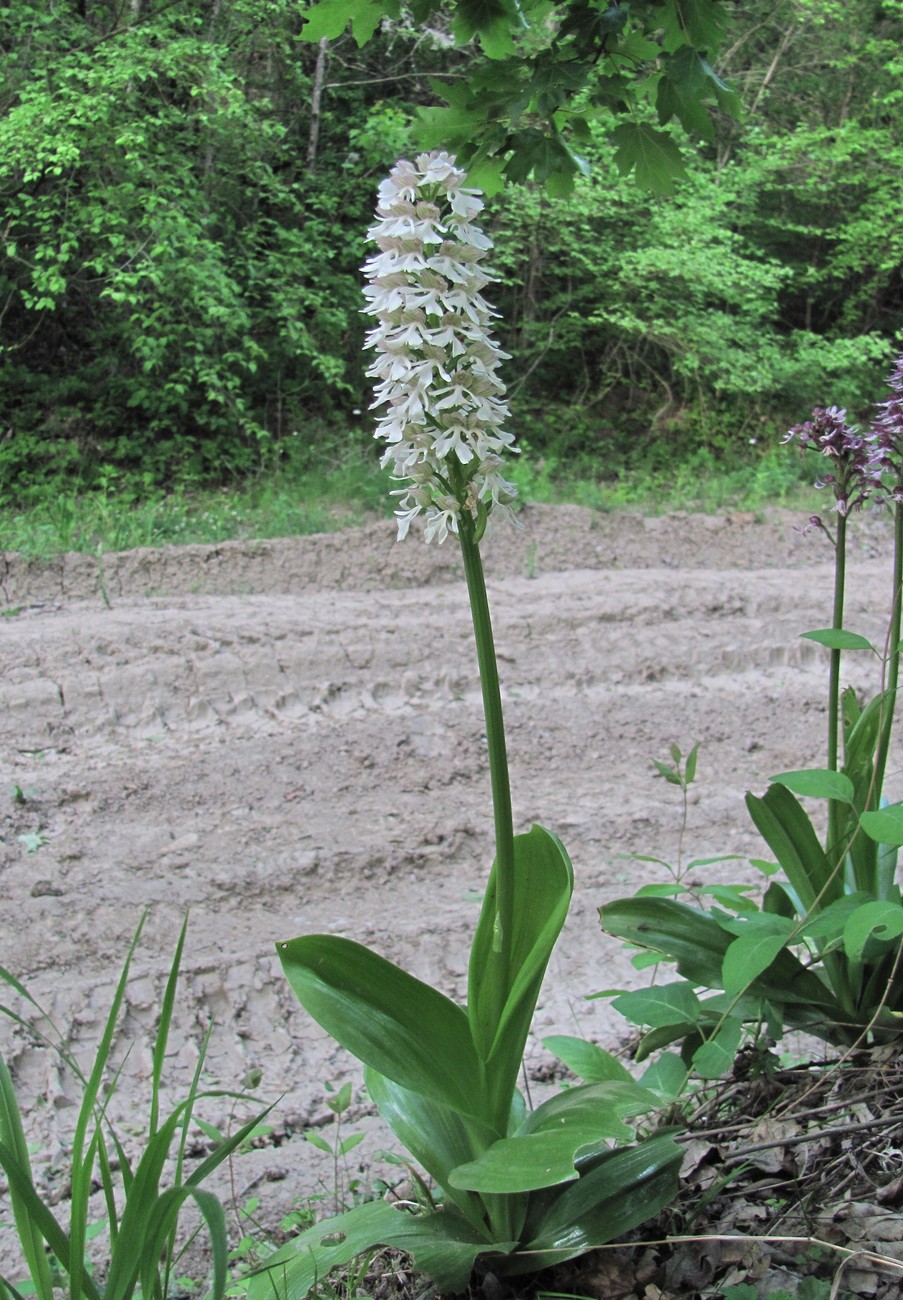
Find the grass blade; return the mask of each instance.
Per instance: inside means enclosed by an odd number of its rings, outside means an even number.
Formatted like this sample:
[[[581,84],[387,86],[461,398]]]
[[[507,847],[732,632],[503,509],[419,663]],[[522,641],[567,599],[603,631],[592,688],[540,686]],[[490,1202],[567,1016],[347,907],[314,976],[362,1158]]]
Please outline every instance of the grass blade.
[[[78,1261],[84,1258],[89,1200],[91,1193],[91,1176],[99,1135],[96,1131],[85,1153],[88,1124],[94,1115],[98,1094],[108,1062],[120,1009],[123,1001],[131,963],[146,919],[146,912],[140,920],[126,957],[109,1012],[90,1076],[87,1080],[73,1138],[70,1231],[70,1250]],[[79,1271],[72,1276],[70,1300],[80,1300],[81,1288]]]
[[[0,1142],[0,1165],[6,1174],[12,1194],[20,1199],[36,1228],[70,1279],[70,1298],[76,1281],[87,1300],[101,1300],[101,1295],[96,1285],[85,1270],[82,1257],[74,1257],[69,1239],[60,1225],[38,1194],[29,1176],[21,1167],[15,1154],[5,1142]]]
[[[43,1300],[52,1300],[52,1285],[51,1274],[44,1250],[43,1238],[28,1208],[27,1201],[17,1194],[10,1177],[10,1196],[17,1233],[36,1293]],[[4,1058],[0,1055],[0,1141],[10,1150],[10,1159],[15,1159],[22,1175],[33,1185],[28,1149],[17,1101],[10,1074]]]
[[[161,1081],[181,962],[188,922],[187,914],[182,926],[171,966],[161,1007],[160,1018],[153,1050],[152,1087],[151,1110],[149,1133],[151,1137],[156,1133],[159,1117],[159,1100]]]

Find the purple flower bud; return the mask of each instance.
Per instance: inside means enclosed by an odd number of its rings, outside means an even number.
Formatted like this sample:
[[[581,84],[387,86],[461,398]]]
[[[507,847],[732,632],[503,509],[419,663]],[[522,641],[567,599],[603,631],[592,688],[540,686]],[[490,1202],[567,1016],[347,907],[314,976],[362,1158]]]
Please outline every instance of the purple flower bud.
[[[891,499],[895,502],[903,501],[903,353],[898,358],[887,382],[892,394],[877,406],[878,413],[872,423],[870,434],[870,465],[877,484],[886,473],[893,479],[895,485],[891,490]]]
[[[812,451],[832,459],[832,473],[822,475],[815,487],[831,487],[835,499],[834,510],[844,516],[854,509],[859,509],[869,497],[875,485],[875,470],[872,463],[870,441],[859,434],[858,428],[847,423],[845,410],[832,405],[828,408],[814,408],[810,420],[792,428],[783,441],[797,440],[802,451]]]

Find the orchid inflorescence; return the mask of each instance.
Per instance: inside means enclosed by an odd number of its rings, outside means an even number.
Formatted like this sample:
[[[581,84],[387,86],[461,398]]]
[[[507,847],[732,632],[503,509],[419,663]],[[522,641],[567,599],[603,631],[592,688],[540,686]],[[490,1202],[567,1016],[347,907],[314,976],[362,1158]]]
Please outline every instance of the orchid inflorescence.
[[[845,516],[871,498],[878,504],[888,495],[893,502],[903,502],[903,353],[887,380],[892,394],[877,407],[878,412],[867,433],[861,434],[857,426],[846,423],[846,411],[835,406],[814,409],[809,420],[793,427],[782,441],[797,440],[802,450],[812,450],[832,460],[834,472],[822,475],[816,487],[831,487],[835,500],[834,510]],[[883,480],[888,473],[894,481],[891,486],[885,487]],[[809,522],[814,526],[822,526],[816,515]]]
[[[466,175],[445,152],[418,155],[415,164],[401,159],[380,186],[376,221],[367,235],[381,251],[365,263],[367,308],[378,322],[364,343],[378,354],[366,374],[378,381],[373,407],[386,407],[374,434],[388,444],[381,463],[407,485],[398,491],[398,538],[403,539],[416,515],[426,513],[425,540],[441,542],[469,516],[479,538],[491,514],[510,516],[517,489],[502,475],[504,451],[514,450],[514,436],[503,427],[509,414],[497,368],[507,357],[490,334],[493,311],[481,293],[493,277],[479,264],[493,244],[473,223],[484,206],[477,190],[465,187]]]
[[[793,427],[783,441],[796,439],[803,450],[811,450],[831,459],[835,471],[821,476],[815,486],[832,488],[835,499],[834,509],[845,516],[853,509],[861,507],[870,496],[876,484],[874,471],[870,458],[869,439],[860,435],[857,427],[847,423],[845,410],[832,406],[828,408],[814,408],[810,420]]]
[[[877,476],[887,471],[895,480],[890,490],[891,498],[898,503],[903,503],[903,355],[900,354],[888,379],[891,395],[883,402],[878,405],[878,414],[872,423],[871,438],[872,449],[871,460]]]

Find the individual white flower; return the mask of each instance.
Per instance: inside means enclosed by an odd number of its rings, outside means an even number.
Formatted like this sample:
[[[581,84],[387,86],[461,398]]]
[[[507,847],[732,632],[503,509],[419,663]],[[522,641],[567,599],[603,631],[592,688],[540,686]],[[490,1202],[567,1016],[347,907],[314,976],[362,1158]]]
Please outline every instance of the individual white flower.
[[[516,488],[501,475],[502,453],[515,450],[513,436],[504,426],[509,414],[497,368],[507,357],[490,333],[494,311],[481,294],[493,277],[479,264],[492,244],[473,223],[484,206],[478,191],[465,186],[466,175],[444,151],[399,161],[378,190],[377,220],[368,233],[380,251],[365,262],[367,313],[377,319],[364,344],[376,354],[366,374],[376,381],[373,408],[383,408],[375,434],[387,444],[381,460],[397,478],[411,483],[397,492],[398,540],[403,539],[416,515],[426,514],[425,540],[442,543],[468,513],[479,537],[491,515],[513,518]]]

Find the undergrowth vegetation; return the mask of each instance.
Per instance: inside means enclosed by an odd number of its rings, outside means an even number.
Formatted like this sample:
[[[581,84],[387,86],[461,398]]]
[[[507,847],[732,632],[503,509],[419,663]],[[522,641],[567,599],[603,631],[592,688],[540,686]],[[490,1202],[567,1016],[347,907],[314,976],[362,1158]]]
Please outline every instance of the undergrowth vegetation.
[[[185,486],[164,491],[143,479],[106,468],[93,488],[61,483],[51,492],[39,488],[27,494],[24,502],[0,512],[0,548],[36,560],[69,551],[97,554],[146,547],[288,537],[331,531],[391,515],[389,478],[375,463],[369,446],[358,436],[350,437],[324,460],[308,456],[235,483],[232,487],[204,488]],[[525,446],[509,472],[524,503],[575,504],[606,512],[625,508],[655,515],[676,510],[711,512],[722,510],[759,511],[776,506],[792,507],[805,515],[818,499],[792,460],[775,448],[731,463],[705,449],[669,464],[665,459],[605,479],[589,456],[565,464]]]

